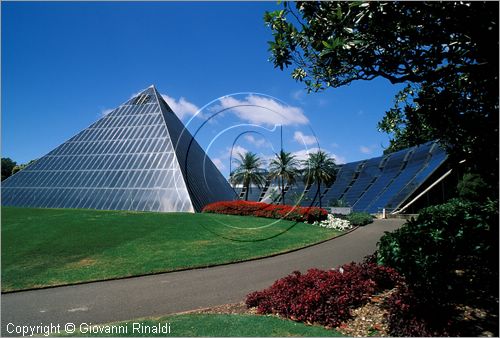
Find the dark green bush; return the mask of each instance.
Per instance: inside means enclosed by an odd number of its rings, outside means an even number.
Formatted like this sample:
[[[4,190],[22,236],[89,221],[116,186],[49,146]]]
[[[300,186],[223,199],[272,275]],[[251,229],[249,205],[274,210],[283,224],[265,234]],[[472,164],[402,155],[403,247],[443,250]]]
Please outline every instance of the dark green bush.
[[[412,219],[401,228],[391,233],[386,233],[381,239],[378,245],[378,263],[394,268],[402,274],[418,298],[425,303],[444,305],[465,300],[467,295],[472,296],[476,292],[491,293],[498,293],[498,219],[497,202],[490,202],[482,204],[458,199],[454,199],[445,204],[430,207],[422,210],[417,219]]]
[[[345,217],[353,226],[362,226],[373,222],[373,216],[368,213],[364,212],[353,212]]]
[[[422,303],[405,284],[399,284],[397,289],[386,299],[383,305],[387,312],[386,319],[388,327],[388,332],[391,337],[434,337],[461,336],[462,334],[457,324],[450,320],[456,312],[451,308],[439,308]]]
[[[457,185],[457,192],[459,197],[466,200],[479,201],[484,201],[488,193],[488,186],[484,180],[480,175],[472,173],[465,173],[462,178]]]

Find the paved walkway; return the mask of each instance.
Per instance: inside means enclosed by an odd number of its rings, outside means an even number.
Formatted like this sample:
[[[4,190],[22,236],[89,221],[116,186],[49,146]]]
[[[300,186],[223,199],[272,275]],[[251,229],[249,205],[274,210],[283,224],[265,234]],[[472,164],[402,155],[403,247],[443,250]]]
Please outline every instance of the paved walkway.
[[[93,324],[125,320],[149,316],[156,316],[210,306],[241,301],[250,292],[268,287],[276,280],[296,270],[304,271],[313,267],[326,269],[353,261],[360,261],[365,256],[374,252],[377,242],[385,231],[391,231],[401,226],[402,220],[377,220],[372,224],[362,227],[342,237],[311,247],[287,254],[259,260],[203,269],[192,270],[126,279],[6,294],[1,296],[2,336],[9,335],[5,329],[8,323],[19,325],[43,325],[73,323],[77,325],[84,323]]]

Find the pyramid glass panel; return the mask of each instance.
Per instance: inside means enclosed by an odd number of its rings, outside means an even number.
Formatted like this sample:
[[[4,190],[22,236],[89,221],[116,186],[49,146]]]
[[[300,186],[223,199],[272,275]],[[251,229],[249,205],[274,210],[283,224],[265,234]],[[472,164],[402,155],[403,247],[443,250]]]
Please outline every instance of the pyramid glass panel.
[[[200,211],[205,204],[219,200],[230,200],[234,198],[234,191],[192,136],[163,100],[154,87],[150,87],[117,108],[61,145],[13,176],[2,182],[2,205],[32,207],[67,208],[81,208],[114,210],[169,211],[189,212]],[[179,137],[191,144],[194,150],[189,155],[181,153],[187,149],[176,149],[177,145],[181,144]],[[186,159],[195,164],[188,171],[185,163]],[[207,178],[203,183],[197,180],[202,176]],[[188,182],[190,176],[193,182]]]

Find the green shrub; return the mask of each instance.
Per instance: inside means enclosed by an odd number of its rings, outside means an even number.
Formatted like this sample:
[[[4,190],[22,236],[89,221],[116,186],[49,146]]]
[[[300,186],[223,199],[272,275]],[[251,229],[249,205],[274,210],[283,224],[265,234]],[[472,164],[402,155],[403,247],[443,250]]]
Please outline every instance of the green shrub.
[[[368,213],[364,212],[353,212],[345,217],[353,226],[362,226],[373,222],[373,216]]]
[[[463,301],[466,297],[478,292],[497,293],[498,277],[498,219],[497,202],[490,202],[483,204],[458,199],[454,199],[444,204],[430,207],[422,210],[417,219],[412,219],[401,228],[391,233],[386,233],[381,239],[378,245],[378,263],[394,268],[405,277],[409,285],[423,302],[444,305],[451,302]]]
[[[472,173],[465,173],[462,178],[457,185],[457,192],[459,197],[463,199],[469,200],[484,201],[486,196],[488,196],[488,191],[487,193],[488,186],[484,180],[480,175]]]

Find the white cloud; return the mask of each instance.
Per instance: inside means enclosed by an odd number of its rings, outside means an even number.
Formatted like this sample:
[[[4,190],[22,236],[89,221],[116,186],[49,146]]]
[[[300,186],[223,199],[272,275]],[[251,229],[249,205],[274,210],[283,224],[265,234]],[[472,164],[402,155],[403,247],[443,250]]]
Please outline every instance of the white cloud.
[[[241,146],[237,145],[236,145],[232,147],[227,147],[225,152],[222,156],[221,158],[224,159],[228,159],[231,157],[233,158],[231,159],[239,158],[239,154],[244,155],[249,151],[245,148]]]
[[[339,144],[334,142],[334,143],[331,144],[331,147],[334,148],[338,148],[341,146]]]
[[[256,124],[263,124],[272,126],[279,125],[296,125],[308,123],[308,119],[304,114],[301,108],[292,106],[286,106],[270,98],[253,95],[248,95],[242,100],[229,96],[219,99],[219,105],[215,106],[211,110],[215,111],[225,109],[229,109],[235,113],[241,120]]]
[[[301,161],[305,160],[308,158],[308,154],[313,153],[314,153],[320,150],[319,148],[315,147],[314,148],[304,149],[291,153],[297,157],[295,158]],[[334,159],[336,164],[342,164],[346,163],[346,161],[345,157],[340,156],[330,152],[324,149],[320,149],[328,154],[328,155]]]
[[[177,100],[170,96],[165,94],[161,94],[162,97],[181,120],[183,118],[186,116],[190,116],[194,115],[198,112],[199,108],[195,104],[190,102],[182,96]]]
[[[361,153],[366,154],[372,154],[376,147],[375,145],[370,145],[372,146],[360,146],[359,149]]]
[[[101,117],[103,117],[107,115],[113,111],[115,109],[102,109],[101,112]]]
[[[226,168],[222,160],[223,159],[218,158],[214,158],[213,160],[212,158],[212,161],[217,168],[221,171],[225,169]]]
[[[335,160],[336,164],[345,164],[347,162],[345,157],[343,156],[342,156],[335,154],[331,154],[331,155]]]
[[[142,91],[138,91],[140,92],[136,92],[131,95],[129,99],[131,99],[139,95]]]
[[[300,144],[310,145],[317,144],[318,142],[317,138],[315,136],[311,135],[306,135],[304,134],[300,131],[295,131],[294,136],[294,140]]]
[[[219,153],[219,157],[213,159],[214,164],[221,170],[222,170],[218,163],[222,164],[222,168],[225,169],[224,163],[228,164],[232,161],[233,168],[236,163],[240,158],[239,154],[245,155],[249,150],[239,145],[236,145],[232,147],[229,146]],[[274,157],[274,155],[256,154],[262,161],[265,168],[266,164],[268,161]]]
[[[162,97],[181,120],[186,116],[191,116],[196,114],[199,109],[194,103],[190,102],[184,97],[180,97],[178,100],[166,94],[161,94]],[[135,97],[143,91],[138,92],[134,93],[130,96],[130,99]]]
[[[229,146],[219,152],[219,156],[220,157],[216,158],[224,162],[232,157],[233,159],[238,158],[239,158],[238,154],[244,155],[244,154],[249,151],[245,148],[239,145],[234,145],[233,147]]]
[[[251,144],[256,146],[257,147],[261,147],[265,145],[267,143],[265,139],[260,137],[256,138],[256,137],[250,134],[246,134],[244,137],[245,140]]]
[[[299,90],[294,91],[291,93],[291,97],[296,100],[302,103],[305,94],[304,90],[299,89]]]

